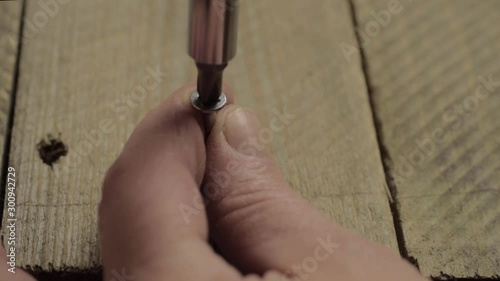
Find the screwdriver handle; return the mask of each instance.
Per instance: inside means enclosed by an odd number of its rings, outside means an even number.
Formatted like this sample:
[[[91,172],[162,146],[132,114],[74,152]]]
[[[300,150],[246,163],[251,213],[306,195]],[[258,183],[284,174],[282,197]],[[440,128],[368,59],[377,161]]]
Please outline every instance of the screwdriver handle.
[[[238,16],[240,0],[190,0],[189,29],[189,38],[188,51],[190,56],[194,59],[197,64],[220,65],[226,64],[236,55],[237,43]]]

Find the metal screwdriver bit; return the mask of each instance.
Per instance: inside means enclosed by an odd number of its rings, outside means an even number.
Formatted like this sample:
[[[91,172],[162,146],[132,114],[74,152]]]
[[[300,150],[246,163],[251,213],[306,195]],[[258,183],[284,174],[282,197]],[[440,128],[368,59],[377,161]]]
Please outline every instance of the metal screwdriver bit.
[[[194,107],[204,112],[212,112],[220,109],[226,104],[226,98],[222,90],[223,72],[229,61],[234,58],[236,51],[239,0],[190,0],[189,31],[189,42],[188,51],[190,55],[195,61],[198,71],[197,88],[197,92],[193,93],[191,99]]]

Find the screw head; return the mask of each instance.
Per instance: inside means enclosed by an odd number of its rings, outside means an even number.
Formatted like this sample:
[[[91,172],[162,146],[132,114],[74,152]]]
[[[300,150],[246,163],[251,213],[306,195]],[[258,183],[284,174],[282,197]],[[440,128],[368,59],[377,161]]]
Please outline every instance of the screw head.
[[[191,96],[191,102],[193,106],[193,107],[197,109],[203,113],[207,114],[215,112],[223,108],[227,102],[227,99],[224,93],[221,93],[221,95],[217,103],[211,106],[206,106],[202,103],[198,92],[196,90]]]

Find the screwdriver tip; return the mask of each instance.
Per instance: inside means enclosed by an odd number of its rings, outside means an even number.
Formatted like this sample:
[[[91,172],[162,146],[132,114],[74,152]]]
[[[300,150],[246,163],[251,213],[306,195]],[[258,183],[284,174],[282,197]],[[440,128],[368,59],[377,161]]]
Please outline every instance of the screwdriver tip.
[[[194,108],[195,108],[203,113],[209,114],[219,110],[223,108],[227,102],[227,99],[224,93],[221,92],[217,102],[215,104],[211,105],[208,106],[203,103],[199,93],[196,90],[191,96],[191,102]]]

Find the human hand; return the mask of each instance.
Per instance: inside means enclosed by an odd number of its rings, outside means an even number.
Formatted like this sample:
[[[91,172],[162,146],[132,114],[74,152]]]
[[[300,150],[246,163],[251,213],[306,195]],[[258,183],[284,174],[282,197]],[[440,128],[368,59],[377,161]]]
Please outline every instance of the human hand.
[[[293,280],[338,280],[351,281],[426,280],[414,268],[392,251],[363,239],[335,224],[290,189],[266,146],[255,138],[262,130],[255,115],[235,105],[227,106],[210,119],[212,130],[205,144],[203,115],[191,108],[189,97],[195,87],[191,84],[179,90],[144,119],[131,136],[122,153],[108,172],[104,185],[103,197],[100,208],[100,227],[105,275],[105,280],[112,280],[111,271],[125,269],[127,274],[141,280],[284,280],[283,273]],[[213,251],[208,242],[209,234],[227,261]],[[232,102],[232,95],[226,87],[225,91]],[[202,193],[198,192],[204,178]]]

